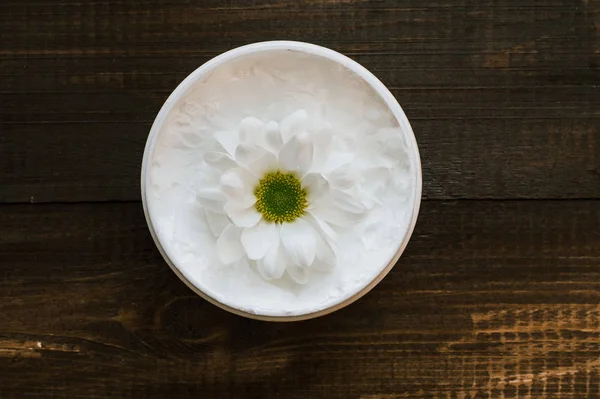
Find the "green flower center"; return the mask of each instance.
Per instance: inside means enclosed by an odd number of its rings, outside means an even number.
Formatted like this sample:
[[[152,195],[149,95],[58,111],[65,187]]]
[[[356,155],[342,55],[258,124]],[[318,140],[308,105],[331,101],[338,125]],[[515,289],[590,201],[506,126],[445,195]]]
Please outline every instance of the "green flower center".
[[[292,222],[303,214],[308,204],[307,197],[307,191],[301,186],[301,182],[294,173],[283,173],[279,170],[267,174],[260,180],[254,190],[254,194],[257,199],[255,206],[257,210],[261,213],[264,219],[270,222],[277,223]]]

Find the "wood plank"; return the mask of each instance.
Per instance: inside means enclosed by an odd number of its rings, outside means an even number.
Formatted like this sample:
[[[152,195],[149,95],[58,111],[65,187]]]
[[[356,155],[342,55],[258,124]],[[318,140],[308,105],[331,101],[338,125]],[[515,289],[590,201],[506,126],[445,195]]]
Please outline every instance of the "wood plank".
[[[600,140],[600,118],[595,122],[575,122],[567,120],[543,121],[508,120],[500,125],[488,120],[451,122],[436,120],[413,121],[419,143],[423,167],[423,199],[504,198],[594,198],[600,196],[600,155],[598,151]],[[135,200],[140,198],[140,166],[147,133],[151,124],[115,122],[31,125],[7,125],[0,138],[0,202],[25,202]]]
[[[154,116],[172,89],[190,72],[216,54],[242,44],[281,37],[318,43],[346,53],[376,73],[391,89],[405,109],[414,126],[423,157],[426,199],[540,198],[600,198],[600,73],[600,3],[593,1],[549,0],[542,3],[511,0],[472,2],[433,1],[425,5],[414,0],[366,2],[329,2],[319,1],[273,2],[250,0],[233,5],[215,1],[192,2],[180,0],[70,2],[47,0],[33,2],[5,1],[0,6],[0,202],[139,200],[138,175],[144,141]]]
[[[388,399],[393,398],[598,398],[600,392],[600,250],[600,201],[425,201],[415,234],[399,263],[377,288],[358,302],[335,314],[311,321],[287,324],[257,322],[227,314],[196,296],[180,282],[161,259],[150,238],[139,203],[5,205],[0,207],[0,342],[0,395],[4,398],[131,398],[252,397]]]

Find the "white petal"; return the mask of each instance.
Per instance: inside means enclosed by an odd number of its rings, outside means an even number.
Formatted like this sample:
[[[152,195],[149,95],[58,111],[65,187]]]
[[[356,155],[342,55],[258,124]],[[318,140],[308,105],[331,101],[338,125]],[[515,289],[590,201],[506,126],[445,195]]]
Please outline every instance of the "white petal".
[[[331,253],[331,257],[327,258],[316,258],[311,267],[313,269],[318,270],[323,272],[327,272],[331,271],[336,268],[337,264],[337,258],[332,250]]]
[[[230,224],[225,229],[218,239],[216,244],[217,254],[221,262],[227,265],[233,263],[243,257],[245,253],[240,240],[242,229]]]
[[[206,208],[214,212],[219,213],[223,213],[226,199],[224,195],[218,187],[209,187],[200,189],[196,193],[196,198],[199,203]]]
[[[323,203],[318,206],[311,209],[310,212],[317,217],[332,224],[340,226],[350,226],[360,222],[366,215],[367,209],[364,204],[345,193],[336,190],[332,190],[332,194],[328,204]]]
[[[328,243],[327,243],[323,237],[318,237],[317,242],[317,247],[316,258],[314,262],[311,267],[321,271],[329,271],[335,268],[337,264],[336,247],[332,246]]]
[[[292,279],[299,284],[305,284],[308,280],[308,272],[306,268],[303,268],[296,265],[290,262],[287,266],[286,270]]]
[[[277,153],[280,149],[283,143],[282,136],[281,138],[280,128],[278,123],[274,121],[271,121],[266,124],[265,133],[265,144],[267,148],[274,153]]]
[[[359,177],[350,165],[346,164],[341,167],[339,167],[327,175],[327,180],[331,183],[332,187],[336,188],[340,190],[346,190],[356,185]]]
[[[350,195],[341,191],[333,190],[332,193],[333,202],[334,206],[349,212],[354,213],[364,213],[368,210],[361,202]]]
[[[221,200],[225,201],[225,197],[218,186],[208,186],[200,188],[197,191],[197,197],[203,198],[204,199]]]
[[[235,154],[235,150],[239,143],[239,137],[237,132],[227,131],[219,131],[214,133],[215,138],[228,153],[232,156]]]
[[[331,152],[330,147],[333,135],[333,132],[328,128],[326,129],[322,129],[313,135],[314,148],[313,163],[313,172],[321,172],[326,164],[328,157]]]
[[[347,152],[341,152],[335,151],[337,152],[331,152],[328,156],[325,164],[322,169],[322,173],[327,173],[332,171],[344,165],[352,162],[355,157],[353,153]]]
[[[356,145],[352,142],[346,139],[343,139],[337,136],[333,136],[331,139],[330,148],[327,154],[327,159],[320,172],[324,174],[332,171],[343,165],[354,161],[355,155],[357,151]]]
[[[215,237],[221,236],[221,234],[230,222],[227,216],[223,214],[216,213],[208,209],[205,209],[207,223],[211,231]]]
[[[302,132],[305,128],[308,118],[307,112],[303,109],[299,109],[290,115],[286,117],[281,121],[280,125],[280,129],[283,141],[283,142],[287,142],[292,137]]]
[[[235,168],[223,174],[220,179],[221,189],[226,196],[231,199],[239,199],[253,196],[253,187],[256,185],[257,181],[255,177],[243,168]]]
[[[239,135],[241,142],[246,142],[253,143],[257,142],[262,141],[263,136],[265,131],[265,123],[259,119],[254,117],[246,117],[240,122],[239,131]]]
[[[308,196],[308,200],[309,204],[313,204],[317,202],[325,195],[329,194],[329,184],[321,174],[311,173],[306,175],[302,181],[302,187],[306,189]]]
[[[235,155],[235,160],[238,164],[243,166],[248,167],[254,162],[263,156],[268,153],[263,149],[253,145],[245,144],[241,144],[236,148]]]
[[[309,213],[303,217],[312,224],[319,233],[316,239],[316,257],[314,262],[311,266],[318,270],[325,271],[333,270],[337,263],[337,235],[333,229],[329,225],[313,215]]]
[[[232,168],[236,167],[236,163],[228,154],[220,152],[210,151],[204,154],[204,160],[210,167],[214,169],[220,173],[222,173]]]
[[[284,166],[286,170],[298,172],[302,177],[311,169],[313,158],[313,144],[308,134],[304,134],[297,135],[293,137],[283,145],[279,153],[279,163]]]
[[[309,211],[304,218],[314,225],[316,230],[320,232],[330,245],[334,246],[337,241],[337,234],[330,225],[326,222],[320,219],[320,218]]]
[[[326,221],[334,225],[345,227],[351,226],[358,223],[364,219],[364,214],[357,214],[348,212],[338,209],[332,209],[325,212],[313,212],[321,218]]]
[[[283,223],[280,228],[281,241],[292,263],[300,267],[309,267],[314,261],[316,254],[316,240],[315,236],[318,232],[307,222],[301,218],[291,223]]]
[[[279,242],[279,235],[275,224],[262,220],[253,227],[244,229],[244,230],[241,236],[241,241],[244,248],[245,249],[249,259],[256,260],[263,258],[272,246]]]
[[[262,216],[255,208],[252,204],[248,206],[245,204],[230,200],[225,204],[224,209],[227,215],[232,221],[236,226],[246,228],[251,227],[257,224],[260,220]]]
[[[281,277],[286,269],[287,261],[285,252],[279,244],[279,238],[271,247],[263,259],[257,260],[257,268],[262,277],[266,280],[277,279]]]
[[[266,152],[263,156],[260,157],[253,162],[248,166],[249,171],[258,179],[262,178],[267,173],[276,171],[278,168],[278,164],[276,156],[270,152]],[[256,185],[256,183],[253,184]]]

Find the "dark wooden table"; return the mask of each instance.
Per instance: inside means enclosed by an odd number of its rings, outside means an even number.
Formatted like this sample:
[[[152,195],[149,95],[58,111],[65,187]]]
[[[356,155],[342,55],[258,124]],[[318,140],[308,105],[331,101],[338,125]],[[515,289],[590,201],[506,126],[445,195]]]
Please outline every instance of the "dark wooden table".
[[[308,0],[304,1],[140,0],[0,0],[0,398],[360,398],[365,399],[600,398],[600,0]],[[311,321],[288,324],[258,322],[231,315],[195,296],[169,269],[156,250],[143,217],[138,184],[142,152],[152,120],[171,91],[190,72],[215,55],[242,44],[271,39],[292,39],[317,43],[345,53],[377,74],[403,105],[416,133],[423,161],[424,200],[415,233],[403,257],[385,280],[362,300],[335,314]]]

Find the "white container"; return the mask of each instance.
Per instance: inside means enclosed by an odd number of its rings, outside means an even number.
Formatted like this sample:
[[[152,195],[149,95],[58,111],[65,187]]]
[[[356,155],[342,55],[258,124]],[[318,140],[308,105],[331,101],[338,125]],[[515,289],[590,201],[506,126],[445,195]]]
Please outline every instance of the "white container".
[[[290,321],[307,319],[321,316],[342,308],[360,298],[380,282],[395,264],[406,247],[415,225],[420,205],[422,180],[420,160],[416,141],[410,124],[398,102],[385,86],[369,71],[348,57],[329,49],[307,43],[284,41],[273,41],[248,45],[231,50],[212,59],[194,71],[176,88],[163,105],[152,126],[143,157],[141,179],[142,198],[145,216],[152,236],[163,257],[178,277],[196,293],[212,303],[230,312],[250,318],[273,321]],[[382,227],[397,234],[385,249],[369,249],[373,255],[373,262],[364,256],[353,272],[350,257],[336,267],[342,269],[333,277],[326,275],[314,277],[315,281],[322,278],[309,287],[271,284],[277,294],[288,300],[274,300],[275,306],[261,306],[269,298],[258,298],[262,291],[268,296],[270,291],[260,287],[261,282],[253,276],[248,280],[235,281],[226,289],[213,268],[214,260],[203,254],[212,250],[214,243],[204,239],[193,241],[199,247],[190,249],[190,242],[177,241],[177,209],[192,206],[188,197],[169,191],[171,184],[158,185],[153,179],[161,167],[170,171],[173,176],[179,176],[177,168],[164,163],[179,158],[157,154],[157,144],[164,153],[175,150],[169,148],[171,142],[177,139],[172,116],[189,103],[190,95],[202,96],[202,87],[214,77],[216,71],[221,71],[244,60],[248,57],[254,57],[260,63],[261,57],[277,57],[285,62],[286,53],[291,57],[301,54],[301,62],[305,62],[310,70],[312,59],[316,65],[330,65],[351,73],[349,85],[356,85],[355,79],[361,80],[374,94],[375,100],[387,109],[382,113],[388,113],[402,138],[404,145],[402,154],[407,172],[407,198],[403,203],[404,210],[389,210],[394,214],[405,214],[403,221],[395,231],[391,226],[384,227],[386,219],[381,222]],[[320,297],[319,289],[331,291],[323,294],[323,298],[312,303],[311,298]],[[194,211],[190,211],[179,218],[187,223]],[[227,271],[229,282],[236,279],[235,271]],[[360,105],[352,105],[352,98],[339,98],[347,103],[360,109]],[[183,162],[181,168],[198,167]],[[248,295],[237,294],[247,289]],[[179,234],[185,241],[189,235]],[[285,70],[281,76],[285,84]],[[372,114],[378,115],[380,111],[374,110]],[[341,246],[340,251],[350,247]]]

